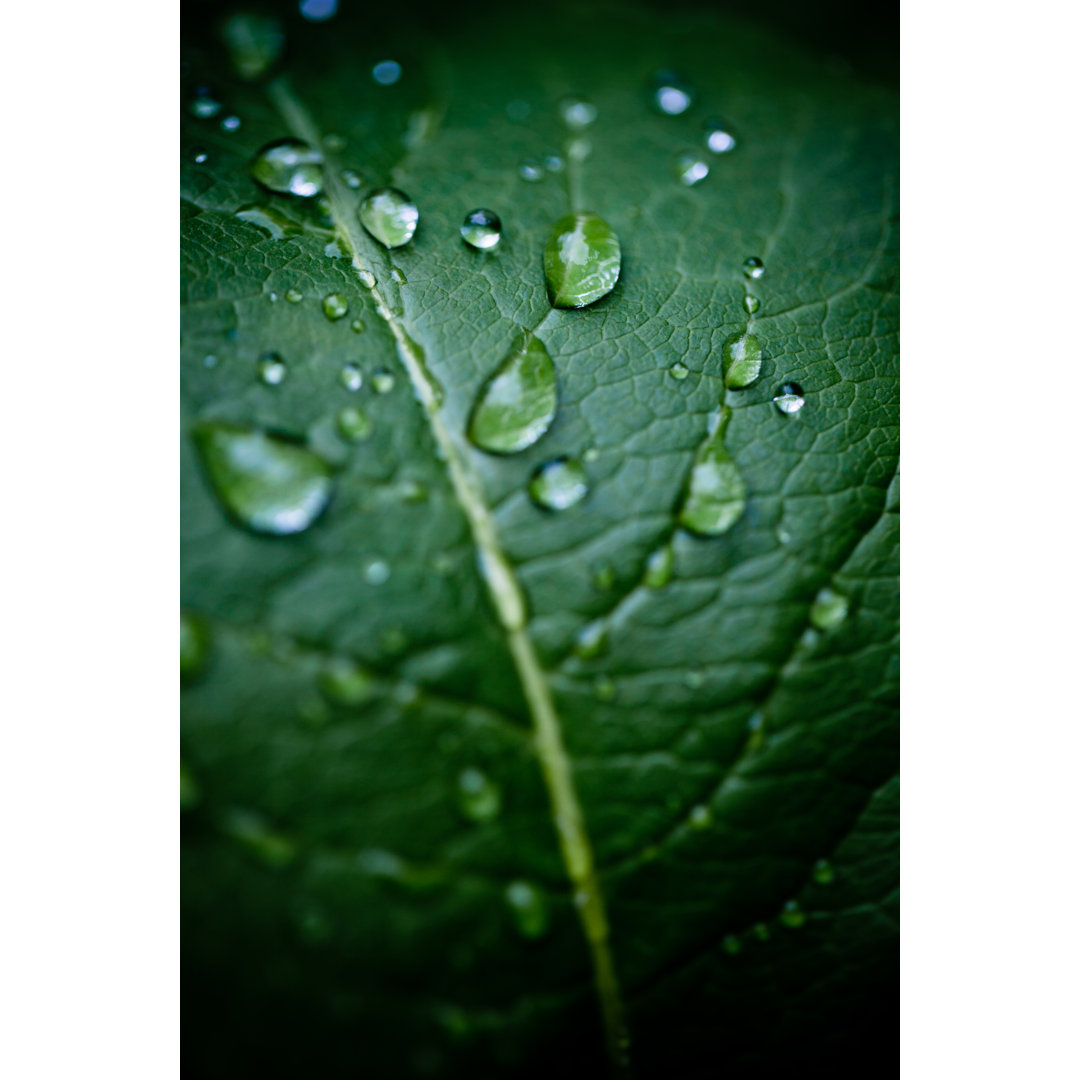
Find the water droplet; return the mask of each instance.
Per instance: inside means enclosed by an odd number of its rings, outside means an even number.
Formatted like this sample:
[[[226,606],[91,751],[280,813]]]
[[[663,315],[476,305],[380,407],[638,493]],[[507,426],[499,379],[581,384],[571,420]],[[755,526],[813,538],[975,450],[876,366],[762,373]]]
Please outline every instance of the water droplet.
[[[839,625],[846,618],[848,611],[848,598],[830,588],[826,587],[819,592],[810,609],[810,620],[814,627],[824,631],[832,629]]]
[[[720,120],[715,119],[707,122],[705,129],[705,143],[708,149],[715,154],[723,154],[732,151],[736,145],[736,139],[730,125]]]
[[[336,14],[338,6],[338,0],[300,0],[299,7],[301,16],[310,22],[320,22],[328,20]]]
[[[211,639],[208,626],[202,619],[192,613],[181,611],[180,616],[180,675],[182,680],[194,678],[204,670],[209,657]]]
[[[510,353],[480,389],[468,422],[468,437],[478,448],[493,453],[514,453],[533,445],[549,428],[554,418],[557,405],[557,390],[554,366],[543,343],[529,332],[518,340]]]
[[[257,152],[250,164],[250,174],[256,182],[272,192],[310,198],[318,195],[323,191],[324,176],[321,154],[302,140],[286,138],[265,145]]]
[[[547,902],[543,893],[529,882],[518,880],[507,885],[504,895],[519,933],[526,939],[534,940],[544,936],[549,924],[549,912]]]
[[[722,946],[725,952],[730,955],[737,955],[742,950],[742,944],[737,936],[730,934],[723,937]]]
[[[597,117],[597,110],[595,106],[583,98],[575,96],[567,96],[560,100],[558,108],[564,123],[572,130],[581,130],[591,125]]]
[[[304,297],[302,292],[296,288],[289,288],[284,295],[287,302],[295,304],[302,302]]]
[[[684,151],[675,156],[674,163],[674,171],[676,179],[686,186],[693,186],[707,177],[709,170],[709,165],[702,155],[694,151]]]
[[[242,121],[237,115],[230,115],[223,118],[220,123],[221,129],[226,132],[236,132],[242,125]]]
[[[368,289],[374,289],[377,283],[376,277],[370,270],[364,269],[360,269],[356,272],[362,284]]]
[[[608,591],[614,586],[615,580],[615,569],[609,562],[600,567],[595,573],[593,577],[593,582],[596,588],[602,591]]]
[[[196,118],[207,119],[215,117],[224,107],[213,91],[206,87],[198,87],[190,103],[190,111]]]
[[[416,233],[419,217],[418,207],[402,192],[393,188],[380,188],[369,193],[361,203],[359,214],[361,222],[367,231],[387,248],[396,248],[408,243]]]
[[[832,883],[835,877],[834,869],[826,859],[819,859],[814,865],[812,873],[814,882],[820,885],[827,885]]]
[[[606,620],[600,619],[583,627],[576,636],[573,645],[574,655],[581,659],[593,659],[607,653],[609,645],[609,628]]]
[[[600,701],[608,702],[613,700],[616,695],[616,685],[610,677],[606,676],[600,676],[593,682],[593,693],[595,698]]]
[[[252,13],[239,13],[231,16],[223,23],[222,34],[234,68],[240,78],[250,81],[259,79],[266,75],[281,57],[284,48],[285,38],[281,23],[275,18]]]
[[[792,382],[783,384],[772,400],[778,411],[787,416],[796,416],[805,404],[805,398],[801,387],[796,383]]]
[[[564,510],[580,502],[588,492],[587,478],[583,466],[574,458],[560,457],[540,465],[533,473],[528,486],[528,493],[533,502],[539,507],[553,511]]]
[[[303,532],[323,513],[329,502],[333,486],[330,466],[305,446],[259,430],[218,422],[205,422],[195,426],[192,434],[210,485],[225,508],[238,523],[257,533],[284,536]]]
[[[342,318],[348,313],[349,307],[348,301],[346,297],[339,293],[330,293],[323,298],[322,303],[322,308],[325,315],[330,321],[336,321]]]
[[[378,559],[373,559],[364,567],[363,574],[366,583],[373,586],[378,586],[386,583],[389,579],[391,575],[391,570],[388,564],[384,560]]]
[[[372,76],[376,83],[383,86],[390,86],[398,82],[401,77],[402,71],[400,64],[392,60],[385,60],[375,64],[372,69]]]
[[[784,545],[790,544],[792,539],[792,534],[786,528],[778,527],[776,531],[776,535],[778,542]]]
[[[458,777],[458,806],[464,817],[471,821],[479,823],[489,822],[498,816],[501,806],[501,794],[498,786],[477,768],[467,768]]]
[[[208,369],[212,369],[218,366],[219,358],[213,354],[208,354],[203,357],[203,366]]]
[[[555,222],[544,250],[544,269],[550,301],[555,308],[581,308],[593,303],[611,292],[618,280],[621,268],[621,251],[618,237],[605,220],[590,212],[575,212]]]
[[[686,81],[671,71],[661,71],[654,76],[652,95],[655,106],[661,113],[671,116],[681,115],[693,104],[694,92]]]
[[[296,856],[295,844],[286,837],[273,831],[260,814],[244,810],[232,810],[223,815],[221,823],[223,831],[229,836],[243,845],[249,852],[266,865],[275,868],[281,868],[290,864]]]
[[[370,437],[372,430],[371,421],[363,411],[358,408],[351,406],[340,409],[336,418],[336,427],[339,434],[348,441],[353,442],[363,441]]]
[[[666,544],[651,553],[647,560],[643,581],[647,587],[655,589],[664,587],[670,582],[674,567],[674,552],[671,544]]]
[[[556,153],[549,153],[544,156],[543,161],[544,168],[549,172],[554,173],[559,173],[563,171],[565,164],[562,157]]]
[[[466,243],[475,249],[484,250],[493,248],[500,242],[502,227],[500,219],[493,211],[480,208],[472,211],[466,216],[460,230],[462,236]]]
[[[194,147],[191,152],[191,158],[194,163],[199,164],[205,164],[208,162],[209,158],[208,152],[202,147]]]
[[[669,375],[677,381],[681,381],[686,379],[689,373],[688,367],[684,364],[680,362],[675,362],[669,369]]]
[[[375,681],[372,674],[350,657],[338,656],[330,658],[324,662],[318,676],[318,687],[322,694],[332,703],[347,707],[355,707],[368,701],[375,692]]]
[[[746,277],[752,279],[758,279],[762,277],[765,271],[764,263],[759,257],[753,256],[746,258],[743,264],[743,272]]]
[[[265,231],[276,241],[288,236],[300,234],[303,230],[301,226],[275,207],[248,204],[236,211],[235,216]]]
[[[362,184],[363,180],[361,176],[356,170],[350,169],[343,169],[341,175],[342,179],[349,188],[353,190],[359,189]]]
[[[744,305],[748,313],[751,315],[755,314],[760,308],[760,299],[748,294],[744,298]]]
[[[341,384],[346,390],[354,392],[360,390],[363,384],[363,375],[359,367],[354,363],[349,362],[343,365],[339,374],[339,380]]]
[[[507,103],[506,108],[506,112],[509,118],[516,122],[521,122],[527,119],[531,114],[531,107],[527,102],[520,100],[514,100]]]
[[[705,684],[705,676],[701,671],[691,670],[685,673],[683,681],[688,688],[693,689],[698,689]]]
[[[287,365],[277,353],[269,353],[260,358],[256,366],[256,373],[259,380],[267,386],[278,386],[283,383],[288,373]]]
[[[536,183],[542,180],[545,174],[541,165],[535,158],[526,158],[520,164],[518,168],[518,174],[524,181]]]
[[[724,436],[731,417],[731,410],[726,407],[711,416],[709,434],[699,447],[695,456],[679,518],[680,525],[701,536],[717,536],[727,531],[742,516],[746,506],[746,489],[741,475],[724,442]]]
[[[333,133],[329,133],[323,137],[323,145],[329,152],[337,154],[344,150],[345,146],[347,145],[347,141],[345,137],[339,134]]]
[[[711,825],[713,817],[711,809],[707,805],[699,804],[692,809],[689,818],[689,823],[692,828],[699,830],[703,830],[707,828]]]
[[[790,929],[797,929],[804,925],[806,920],[806,916],[795,900],[789,900],[784,906],[779,916],[779,921],[786,927]]]
[[[378,369],[372,377],[372,385],[375,392],[381,395],[389,393],[393,390],[395,383],[395,378],[393,374],[385,369]]]
[[[274,291],[270,291],[267,295],[270,302],[273,303],[277,302],[278,298],[278,294]]]
[[[741,389],[749,386],[759,377],[762,365],[762,357],[760,343],[756,335],[744,333],[729,340],[722,349],[722,362],[725,385],[732,389]]]
[[[351,322],[350,326],[353,331],[358,334],[365,332],[365,325],[362,319],[356,318]]]
[[[201,796],[199,786],[185,763],[181,759],[180,766],[180,810],[184,812],[192,809],[199,803]]]
[[[408,283],[408,280],[404,272],[397,267],[392,267],[391,272],[391,280],[398,285],[404,285]]]

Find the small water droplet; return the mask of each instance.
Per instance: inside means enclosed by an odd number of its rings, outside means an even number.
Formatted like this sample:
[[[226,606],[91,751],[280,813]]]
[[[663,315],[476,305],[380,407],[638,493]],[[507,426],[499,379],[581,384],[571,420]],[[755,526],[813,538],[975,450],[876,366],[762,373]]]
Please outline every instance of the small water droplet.
[[[181,812],[189,811],[197,805],[201,798],[201,793],[197,782],[185,763],[181,759],[180,766],[180,808]]]
[[[723,938],[722,945],[725,952],[730,955],[737,955],[742,950],[742,945],[738,937],[729,933]]]
[[[674,175],[684,186],[694,186],[707,177],[709,172],[709,165],[702,155],[694,151],[685,151],[676,155],[674,162]]]
[[[531,106],[526,102],[522,100],[512,100],[506,104],[506,112],[509,118],[516,122],[521,122],[527,119],[531,114]]]
[[[563,510],[578,504],[588,492],[587,478],[583,467],[576,459],[560,457],[540,465],[533,473],[528,486],[528,493],[534,504],[544,509],[555,511]]]
[[[384,60],[375,64],[372,69],[372,76],[375,82],[382,86],[394,85],[400,80],[402,73],[401,65],[392,60]]]
[[[760,301],[757,297],[747,294],[744,298],[744,305],[748,313],[751,315],[755,314],[760,308]]]
[[[285,38],[281,23],[275,18],[253,13],[238,13],[227,18],[222,27],[222,33],[235,71],[243,80],[252,81],[265,76],[281,57],[284,48]]]
[[[355,707],[368,701],[375,692],[375,681],[371,673],[350,657],[338,656],[330,658],[324,662],[318,676],[318,687],[322,694],[332,703],[347,707]]]
[[[607,653],[609,645],[609,628],[606,620],[600,619],[583,627],[576,636],[573,645],[574,655],[581,659],[593,659]]]
[[[423,484],[414,480],[405,480],[399,486],[398,491],[402,502],[414,504],[427,502],[429,495],[428,488]]]
[[[353,190],[357,190],[362,186],[363,180],[362,176],[355,170],[351,169],[343,169],[341,175],[342,179],[348,188]]]
[[[777,540],[784,545],[790,544],[792,539],[792,534],[786,529],[780,526],[776,531]]]
[[[697,689],[704,685],[705,677],[701,671],[691,670],[685,673],[683,681],[688,688],[693,689]]]
[[[765,269],[763,261],[759,257],[751,256],[746,258],[743,264],[743,272],[746,277],[752,279],[759,279],[763,276]]]
[[[518,168],[518,175],[525,181],[534,183],[542,180],[545,174],[541,165],[535,158],[526,158],[520,164]]]
[[[343,365],[339,374],[339,380],[342,386],[347,390],[353,392],[360,390],[363,384],[363,375],[359,367],[354,363],[349,362]]]
[[[372,430],[371,421],[363,411],[356,407],[350,406],[341,409],[338,413],[336,419],[336,427],[339,434],[349,442],[361,442],[370,437]]]
[[[562,157],[556,153],[549,153],[544,156],[543,161],[544,168],[549,172],[554,173],[559,173],[564,170],[565,164]]]
[[[607,676],[600,676],[593,682],[593,693],[595,698],[600,701],[608,702],[613,700],[616,695],[616,686],[613,680]]]
[[[779,916],[779,920],[781,924],[790,929],[797,929],[804,925],[806,920],[806,916],[795,900],[789,900],[784,906]]]
[[[208,354],[203,357],[203,366],[208,369],[212,369],[218,366],[219,358],[213,354]]]
[[[849,603],[847,597],[827,587],[820,590],[810,609],[810,620],[813,626],[820,630],[831,630],[843,622],[847,615]]]
[[[328,506],[333,487],[330,466],[303,445],[259,430],[218,422],[204,422],[193,427],[192,435],[212,489],[232,518],[253,532],[279,536],[297,534],[309,528]]]
[[[350,324],[351,329],[359,335],[365,331],[365,324],[362,319],[356,318]]]
[[[249,167],[252,178],[263,187],[275,193],[290,194],[303,198],[317,197],[323,190],[324,176],[321,154],[302,140],[286,138],[264,145],[254,156]]]
[[[585,450],[582,456],[583,460],[587,463],[592,463],[598,460],[600,456],[600,452],[598,448],[594,446],[591,446]]]
[[[311,22],[320,22],[328,20],[336,14],[338,6],[338,0],[300,0],[299,10],[302,17]]]
[[[730,529],[746,510],[746,489],[741,475],[724,442],[724,436],[731,417],[731,410],[725,406],[711,417],[709,433],[698,449],[691,470],[679,519],[680,525],[701,536],[718,536]]]
[[[224,107],[214,92],[207,87],[198,87],[191,101],[189,107],[192,114],[196,117],[202,119],[208,119],[217,116]]]
[[[256,373],[259,380],[267,386],[278,386],[283,383],[288,373],[287,365],[277,353],[268,353],[260,358],[256,366]]]
[[[393,374],[385,369],[378,369],[372,377],[372,386],[376,393],[381,395],[386,394],[392,391],[395,385],[395,378]]]
[[[391,268],[391,280],[396,284],[400,286],[408,283],[408,279],[402,270],[396,266]]]
[[[220,121],[220,126],[223,131],[231,133],[239,130],[242,125],[241,119],[237,115],[233,114],[225,117]]]
[[[472,822],[483,823],[489,822],[498,816],[501,808],[501,794],[498,786],[477,768],[467,768],[458,777],[458,806],[463,816]]]
[[[460,230],[462,236],[465,242],[475,249],[484,250],[493,248],[500,242],[502,227],[499,217],[491,210],[480,208],[474,210],[467,214]]]
[[[537,887],[526,881],[516,880],[507,885],[504,895],[519,933],[526,939],[533,940],[543,937],[550,923],[548,906],[544,895]]]
[[[677,381],[681,381],[686,379],[689,373],[688,367],[681,362],[675,362],[669,369],[669,375]]]
[[[814,882],[820,885],[827,885],[832,883],[835,877],[835,871],[827,859],[819,859],[814,865],[812,873]]]
[[[705,127],[705,143],[708,149],[715,154],[724,154],[733,150],[736,145],[736,138],[730,125],[718,119],[708,121]]]
[[[554,418],[557,405],[557,390],[554,366],[544,344],[532,334],[526,333],[519,340],[506,358],[480,389],[468,422],[468,437],[478,448],[493,453],[514,453],[533,445],[549,428]]]
[[[294,287],[287,290],[284,295],[287,302],[295,304],[301,303],[305,296],[300,290]]]
[[[754,335],[747,332],[730,339],[722,348],[722,362],[725,385],[732,389],[742,389],[751,385],[759,377],[763,361],[759,339]]]
[[[707,805],[699,804],[692,809],[689,818],[689,823],[692,828],[699,830],[707,829],[711,825],[713,818],[712,811]]]
[[[671,116],[682,115],[694,102],[694,91],[686,81],[672,71],[660,71],[654,77],[652,87],[652,99],[656,107],[661,113]]]
[[[590,212],[576,212],[563,217],[553,226],[544,250],[544,268],[550,302],[557,308],[580,308],[593,303],[609,293],[616,286],[621,270],[621,250],[618,238],[609,224],[597,215]]]
[[[666,544],[651,553],[647,560],[643,581],[646,586],[655,589],[664,587],[670,582],[674,568],[674,552],[671,544]]]
[[[369,270],[360,268],[357,272],[359,279],[366,289],[374,289],[377,283],[376,276]]]
[[[593,577],[593,582],[596,588],[602,591],[608,591],[614,586],[615,580],[615,571],[613,566],[609,562],[597,569]]]
[[[191,679],[202,673],[206,666],[209,656],[211,639],[209,629],[205,621],[192,613],[181,610],[180,616],[180,675],[182,680]]]
[[[206,164],[209,159],[209,154],[203,147],[196,147],[191,150],[191,158],[194,163],[199,164]]]
[[[242,845],[261,862],[276,869],[285,867],[293,861],[296,855],[295,845],[286,837],[272,830],[262,816],[252,811],[232,810],[223,815],[221,823],[224,832]]]
[[[391,575],[391,570],[389,564],[380,559],[373,559],[368,562],[364,568],[363,573],[365,582],[370,585],[377,586],[384,584],[388,581]]]
[[[791,382],[782,385],[772,400],[778,411],[787,416],[796,416],[805,404],[805,398],[801,387],[797,383]]]
[[[379,188],[368,194],[361,203],[359,217],[365,229],[388,249],[402,246],[410,241],[416,232],[419,218],[418,208],[405,193],[393,188]]]
[[[568,96],[561,99],[558,105],[558,109],[564,123],[572,130],[581,130],[591,125],[597,117],[597,110],[595,106],[583,98],[576,96]]]
[[[344,317],[348,313],[349,307],[348,301],[346,297],[339,293],[330,293],[323,298],[322,303],[322,308],[325,315],[330,321],[336,321]]]
[[[268,300],[272,303],[276,303],[278,299],[278,295],[275,291],[271,291],[267,294]]]

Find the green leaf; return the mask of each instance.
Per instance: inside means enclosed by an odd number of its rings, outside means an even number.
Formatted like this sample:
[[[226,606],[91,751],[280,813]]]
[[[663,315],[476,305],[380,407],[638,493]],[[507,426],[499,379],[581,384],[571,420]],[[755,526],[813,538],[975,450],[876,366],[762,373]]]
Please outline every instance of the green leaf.
[[[238,75],[213,17],[185,19],[182,143],[182,767],[186,1064],[196,1076],[547,1076],[559,1070],[598,1077],[628,1054],[638,1077],[810,1075],[855,1060],[869,1076],[890,1068],[896,941],[898,431],[896,97],[756,26],[712,13],[623,5],[472,16],[455,9],[426,36],[371,8],[310,24],[282,4],[283,51],[246,44]],[[550,359],[559,386],[556,415],[536,442],[485,454],[466,437],[486,386],[526,332]],[[553,307],[544,252],[554,226],[589,205],[619,239],[619,279],[600,301],[580,309]],[[259,150],[284,138],[306,143],[322,168],[319,196],[265,190],[249,171]],[[390,251],[364,230],[359,207],[373,189],[407,191],[419,211],[414,236]],[[588,494],[568,508],[546,513],[529,498],[530,479],[558,461],[579,464]],[[718,536],[693,533],[714,465],[739,478],[742,507]],[[694,97],[685,113],[667,116],[649,100],[659,69],[676,70]],[[486,206],[503,221],[499,245],[477,252],[461,239],[461,221]],[[753,336],[757,378],[726,387],[724,344]],[[704,139],[714,113],[738,133],[734,150],[711,154]],[[692,149],[710,168],[692,187],[676,180],[672,162]],[[771,400],[786,382],[801,386],[805,406],[784,416]],[[298,501],[309,511],[293,530],[258,527]],[[188,108],[198,85],[213,86],[222,112]],[[258,378],[259,361],[272,352],[288,373],[275,384]],[[383,86],[369,72],[386,58],[401,64],[401,79]],[[550,163],[536,183],[518,175],[524,160]],[[565,109],[568,94],[596,108]]]

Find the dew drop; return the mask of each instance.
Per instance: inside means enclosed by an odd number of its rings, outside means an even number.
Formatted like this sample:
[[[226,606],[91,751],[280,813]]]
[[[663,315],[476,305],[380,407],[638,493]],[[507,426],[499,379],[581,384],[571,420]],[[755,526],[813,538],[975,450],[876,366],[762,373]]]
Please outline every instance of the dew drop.
[[[224,815],[221,822],[223,831],[234,840],[238,842],[260,861],[273,868],[280,869],[290,864],[296,856],[295,844],[286,837],[273,831],[260,814],[244,810],[231,810]]]
[[[609,646],[609,628],[606,620],[600,619],[584,626],[576,635],[573,645],[574,655],[580,659],[594,659],[607,653]]]
[[[558,153],[549,153],[544,156],[543,161],[544,168],[551,173],[559,173],[563,171],[565,167],[564,159]]]
[[[544,936],[550,921],[548,905],[544,895],[538,888],[527,881],[517,880],[507,885],[504,896],[518,931],[525,939],[534,940]]]
[[[371,421],[361,409],[351,406],[340,409],[336,417],[336,427],[339,434],[349,442],[361,442],[370,437],[372,430]]]
[[[192,613],[181,610],[180,616],[180,675],[182,680],[192,679],[202,673],[206,666],[209,657],[211,640],[209,629],[205,621]]]
[[[532,445],[548,430],[555,416],[557,405],[557,390],[554,366],[542,341],[527,332],[519,340],[509,354],[481,388],[470,415],[467,431],[470,441],[480,449],[493,453],[513,454]]]
[[[544,177],[545,173],[540,163],[535,158],[526,158],[520,164],[518,168],[518,175],[525,181],[533,183],[541,181]]]
[[[846,597],[830,588],[826,587],[819,592],[810,609],[810,620],[813,626],[820,630],[831,630],[843,622],[847,615],[849,603]]]
[[[730,125],[720,120],[713,119],[707,123],[705,129],[705,144],[710,151],[715,154],[724,154],[733,150],[736,145],[736,139]]]
[[[380,559],[373,559],[366,564],[363,571],[363,576],[366,583],[373,586],[378,586],[386,583],[389,579],[391,575],[391,570],[388,563]]]
[[[474,210],[467,214],[460,230],[462,236],[465,242],[474,249],[485,250],[493,248],[500,242],[502,227],[500,219],[493,211],[481,208]]]
[[[218,366],[219,358],[213,354],[208,354],[203,357],[203,366],[207,369],[212,369]]]
[[[722,348],[722,360],[725,385],[732,389],[740,389],[748,387],[759,377],[762,364],[762,355],[759,339],[754,335],[747,332],[730,339]]]
[[[347,390],[352,392],[359,391],[363,384],[363,376],[359,367],[354,363],[349,362],[343,365],[339,374],[339,380],[342,386]]]
[[[209,158],[208,152],[202,147],[194,147],[191,152],[191,160],[196,164],[205,164],[208,162]]]
[[[597,110],[595,106],[583,98],[576,96],[567,96],[560,100],[558,107],[559,113],[566,126],[572,130],[579,131],[591,125],[597,117]]]
[[[263,187],[273,192],[307,198],[318,196],[323,191],[324,175],[321,154],[302,140],[286,138],[264,145],[254,156],[249,167],[252,178]]]
[[[746,489],[741,475],[724,442],[724,436],[731,417],[731,408],[724,407],[711,417],[709,433],[697,450],[679,517],[680,524],[700,536],[715,536],[723,534],[742,516],[746,506]]]
[[[596,214],[589,212],[577,212],[565,216],[554,224],[544,250],[544,268],[550,302],[557,308],[581,308],[593,303],[611,292],[618,280],[621,268],[621,250],[618,238],[610,225]]]
[[[193,427],[192,435],[210,485],[225,509],[236,522],[256,533],[283,536],[304,532],[323,513],[329,502],[333,487],[331,469],[327,462],[299,443],[258,430],[220,422],[204,422]]]
[[[252,204],[247,204],[235,212],[236,217],[265,231],[275,240],[280,240],[288,236],[300,234],[303,230],[301,226],[275,207]]]
[[[657,589],[666,586],[671,580],[674,568],[674,552],[671,544],[666,544],[651,553],[646,562],[646,567],[643,580],[645,585],[650,588]]]
[[[682,381],[686,379],[689,373],[688,367],[681,362],[675,362],[669,369],[669,375],[674,379],[678,381]]]
[[[722,941],[722,946],[725,952],[730,955],[737,955],[742,950],[742,944],[737,936],[730,934],[724,937]]]
[[[393,188],[379,188],[368,194],[361,203],[359,213],[361,222],[367,231],[387,248],[397,248],[409,242],[415,234],[419,218],[418,207],[402,192]]]
[[[555,511],[563,510],[578,504],[588,492],[587,478],[583,467],[576,459],[560,457],[540,465],[533,473],[528,486],[528,493],[534,504],[544,509]]]
[[[393,374],[385,369],[378,369],[372,377],[372,386],[376,393],[381,395],[389,393],[394,389],[395,383],[395,378]]]
[[[286,42],[281,23],[276,18],[252,13],[238,13],[227,18],[222,27],[222,35],[230,55],[233,67],[240,78],[249,81],[260,79],[269,72],[281,57]]]
[[[330,293],[323,298],[322,303],[322,308],[325,315],[330,321],[336,321],[344,317],[348,314],[349,306],[348,301],[346,297],[339,293]]]
[[[288,372],[287,366],[283,359],[276,353],[268,353],[259,359],[256,366],[256,373],[259,380],[267,386],[278,386],[282,384],[287,376]]]
[[[490,822],[499,815],[501,807],[501,794],[498,786],[477,768],[467,768],[458,777],[458,806],[465,819],[478,823]]]
[[[299,11],[303,18],[312,22],[320,22],[328,20],[336,14],[338,6],[338,0],[300,0]]]
[[[382,86],[388,86],[396,84],[400,79],[403,72],[400,64],[393,60],[384,60],[375,64],[372,69],[372,76],[375,82]]]
[[[791,417],[796,416],[805,404],[805,398],[801,387],[797,383],[791,382],[782,385],[772,400],[774,405],[781,414]]]
[[[746,258],[743,264],[743,272],[746,277],[752,279],[760,279],[765,272],[764,262],[758,257],[751,256]]]
[[[341,175],[342,179],[348,188],[356,190],[361,187],[363,181],[361,176],[356,170],[350,169],[343,169]]]
[[[231,133],[239,130],[242,125],[241,118],[233,114],[225,117],[220,121],[220,126],[223,131]]]
[[[744,298],[744,305],[748,313],[751,315],[755,314],[760,308],[760,301],[757,297],[747,294]]]
[[[693,808],[689,816],[689,823],[692,828],[699,830],[707,829],[711,825],[713,817],[711,809],[707,805],[699,804]]]
[[[350,324],[351,329],[359,335],[365,331],[365,324],[362,319],[356,317]]]
[[[832,883],[835,877],[834,869],[826,859],[820,859],[814,864],[812,875],[814,882],[820,885],[828,885]]]
[[[272,303],[276,303],[278,299],[278,294],[274,291],[270,291],[267,295],[270,302]]]
[[[676,155],[673,166],[676,179],[686,186],[694,186],[706,178],[709,172],[709,165],[702,155],[694,151],[685,151]]]
[[[287,302],[295,304],[301,303],[305,296],[298,288],[290,288],[285,292],[284,296]]]
[[[398,285],[404,285],[408,283],[408,280],[404,272],[397,267],[392,267],[391,272],[391,280]]]
[[[360,268],[357,272],[359,278],[364,287],[370,290],[375,288],[377,281],[376,276],[369,270]]]
[[[681,115],[693,104],[694,92],[686,81],[671,71],[660,71],[654,77],[652,87],[652,100],[658,110],[663,114],[671,116]]]
[[[222,104],[213,91],[206,87],[198,87],[189,107],[192,114],[196,117],[202,119],[208,119],[217,116],[223,108]]]
[[[790,900],[784,906],[779,916],[779,920],[781,924],[790,929],[796,929],[803,926],[806,920],[806,916],[795,900]]]
[[[338,656],[330,658],[324,662],[318,676],[317,682],[320,692],[332,703],[346,707],[355,707],[368,701],[375,693],[375,681],[371,673],[350,657]]]

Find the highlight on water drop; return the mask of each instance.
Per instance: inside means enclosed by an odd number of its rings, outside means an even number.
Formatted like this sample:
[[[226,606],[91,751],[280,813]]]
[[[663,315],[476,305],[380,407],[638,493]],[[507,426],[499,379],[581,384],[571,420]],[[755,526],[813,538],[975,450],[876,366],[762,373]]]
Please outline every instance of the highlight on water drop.
[[[528,486],[528,494],[536,506],[552,511],[561,511],[578,504],[588,493],[587,477],[583,467],[575,458],[559,457],[540,465],[533,473]]]
[[[782,385],[772,400],[775,407],[781,414],[791,418],[797,416],[805,404],[805,397],[801,386],[793,381]]]
[[[460,230],[463,239],[471,247],[478,250],[489,250],[497,246],[501,238],[502,224],[497,214],[489,209],[479,208],[467,213]]]

